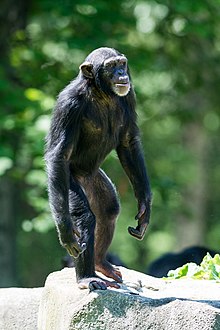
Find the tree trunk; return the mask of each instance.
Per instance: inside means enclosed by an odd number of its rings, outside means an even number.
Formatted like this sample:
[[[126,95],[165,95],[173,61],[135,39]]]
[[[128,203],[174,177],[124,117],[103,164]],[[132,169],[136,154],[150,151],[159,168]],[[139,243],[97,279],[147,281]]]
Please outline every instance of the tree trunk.
[[[189,173],[190,177],[185,187],[183,194],[183,203],[182,207],[184,211],[177,215],[176,230],[177,243],[179,250],[190,245],[204,245],[204,240],[206,228],[206,223],[207,191],[207,160],[208,140],[205,132],[200,124],[201,123],[191,123],[185,126],[184,137],[183,137],[185,146],[190,152],[192,156],[192,162],[195,168],[193,174]]]
[[[15,184],[14,180],[10,176],[8,171],[4,176],[0,176],[0,256],[0,287],[5,287],[12,286],[17,284],[16,273],[16,222],[15,220],[19,210],[17,201]],[[12,84],[16,89],[16,84],[20,84],[16,77],[16,72],[11,68],[10,59],[10,48],[12,44],[11,40],[14,34],[17,30],[24,29],[26,25],[28,9],[29,9],[32,1],[20,0],[1,0],[0,21],[1,19],[0,34],[1,64],[4,71],[4,77],[7,77],[8,82]],[[17,154],[17,141],[15,140],[16,143],[10,145],[13,155]],[[1,138],[4,144],[5,138],[3,132],[1,132]],[[14,164],[16,163],[16,155],[13,160]]]
[[[0,208],[1,212],[0,219],[0,287],[5,287],[14,286],[17,284],[16,273],[16,232],[15,209],[15,193],[14,195],[15,189],[12,180],[8,177],[4,176],[0,178]]]

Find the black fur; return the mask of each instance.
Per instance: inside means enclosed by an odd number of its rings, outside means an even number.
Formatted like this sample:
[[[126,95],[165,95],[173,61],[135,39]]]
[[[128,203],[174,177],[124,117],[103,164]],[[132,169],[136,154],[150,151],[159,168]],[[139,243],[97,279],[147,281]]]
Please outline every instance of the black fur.
[[[111,182],[104,172],[99,167],[111,150],[116,149],[119,158],[133,186],[135,195],[138,201],[138,228],[129,228],[129,233],[142,240],[149,220],[151,195],[140,143],[139,132],[136,122],[135,97],[124,55],[111,48],[99,48],[92,52],[81,66],[79,74],[59,95],[53,114],[49,133],[46,140],[46,151],[45,156],[47,169],[49,200],[52,213],[56,223],[60,241],[70,254],[77,258],[75,262],[78,282],[82,282],[86,278],[91,278],[93,284],[95,275],[95,267],[106,275],[121,282],[120,273],[111,266],[105,259],[106,253],[113,237],[115,221],[119,212],[119,204],[115,189]],[[110,65],[104,61],[109,60],[114,62]]]

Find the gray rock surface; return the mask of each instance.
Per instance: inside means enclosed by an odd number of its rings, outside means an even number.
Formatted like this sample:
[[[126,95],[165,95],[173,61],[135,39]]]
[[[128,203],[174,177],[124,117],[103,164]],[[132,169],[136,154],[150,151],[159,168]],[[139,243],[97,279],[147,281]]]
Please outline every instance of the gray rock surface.
[[[28,289],[20,288],[8,288],[6,289],[0,289],[0,330],[32,330],[37,329],[37,322],[39,305],[42,293],[43,288]]]
[[[120,289],[109,289],[105,291],[98,291],[90,292],[87,290],[79,290],[75,281],[75,270],[66,268],[61,271],[50,274],[47,279],[40,303],[38,325],[40,330],[73,330],[77,329],[84,330],[117,330],[121,329],[182,330],[220,330],[220,284],[212,281],[179,280],[167,281],[155,278],[130,270],[120,267],[124,282]]]

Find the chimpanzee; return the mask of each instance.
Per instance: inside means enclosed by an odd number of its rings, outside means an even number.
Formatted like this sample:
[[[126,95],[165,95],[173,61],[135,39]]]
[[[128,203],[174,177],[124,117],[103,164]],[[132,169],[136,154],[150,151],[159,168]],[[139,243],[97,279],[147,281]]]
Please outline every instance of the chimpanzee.
[[[106,260],[107,250],[112,240],[115,226],[115,222],[119,212],[119,203],[115,187],[100,166],[111,150],[115,149],[120,161],[132,184],[138,204],[138,213],[136,217],[138,224],[136,228],[128,227],[129,234],[139,239],[143,238],[150,218],[151,200],[150,186],[146,171],[139,135],[139,130],[136,123],[135,96],[131,81],[126,57],[115,49],[104,47],[92,51],[80,66],[80,71],[76,79],[70,82],[59,95],[53,114],[50,129],[46,139],[46,151],[45,156],[48,178],[48,187],[50,207],[55,221],[61,245],[66,248],[69,254],[76,258],[75,263],[77,281],[80,288],[105,289],[109,286],[120,287],[116,282],[122,282],[121,272]],[[113,278],[115,282],[106,281],[95,274],[95,270],[99,271],[108,277]]]

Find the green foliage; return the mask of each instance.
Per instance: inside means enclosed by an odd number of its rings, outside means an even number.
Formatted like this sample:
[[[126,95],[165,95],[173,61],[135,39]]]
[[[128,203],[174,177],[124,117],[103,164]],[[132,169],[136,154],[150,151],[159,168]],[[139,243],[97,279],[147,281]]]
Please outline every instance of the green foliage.
[[[127,234],[127,226],[136,224],[134,218],[137,211],[136,200],[114,152],[109,157],[102,166],[118,188],[122,206],[111,251],[120,256],[127,266],[144,271],[149,261],[181,244],[187,235],[182,235],[182,228],[198,220],[195,235],[201,229],[203,242],[219,250],[219,219],[220,171],[219,167],[220,99],[219,87],[220,83],[220,12],[219,1],[159,1],[125,0],[118,1],[86,0],[70,1],[46,0],[32,3],[27,12],[19,7],[17,22],[9,22],[0,26],[1,34],[2,60],[0,68],[0,86],[1,100],[0,123],[0,178],[10,178],[17,193],[11,201],[11,207],[14,211],[14,217],[11,222],[16,225],[20,271],[23,277],[22,284],[31,283],[32,275],[36,286],[36,266],[43,263],[44,271],[37,270],[40,284],[44,275],[60,265],[56,256],[65,253],[59,246],[48,206],[46,187],[46,177],[43,158],[44,140],[48,128],[52,109],[58,92],[72,79],[76,76],[80,64],[91,50],[104,45],[117,48],[127,55],[137,96],[137,108],[144,150],[154,196],[152,218],[145,240],[139,243]],[[5,11],[4,16],[11,19],[15,17],[14,10],[20,5],[13,1],[13,6],[2,6]],[[204,139],[208,141],[203,155],[201,153],[201,144]],[[34,266],[33,271],[31,264],[34,249]],[[205,190],[198,186],[202,181],[205,185]],[[200,142],[195,144],[196,136]],[[30,248],[32,240],[35,246]]]
[[[216,254],[213,258],[208,252],[207,254],[203,259],[200,265],[198,265],[194,263],[188,263],[180,267],[175,270],[170,270],[168,273],[167,278],[170,279],[183,279],[188,278],[200,280],[213,280],[220,281],[220,254]]]

